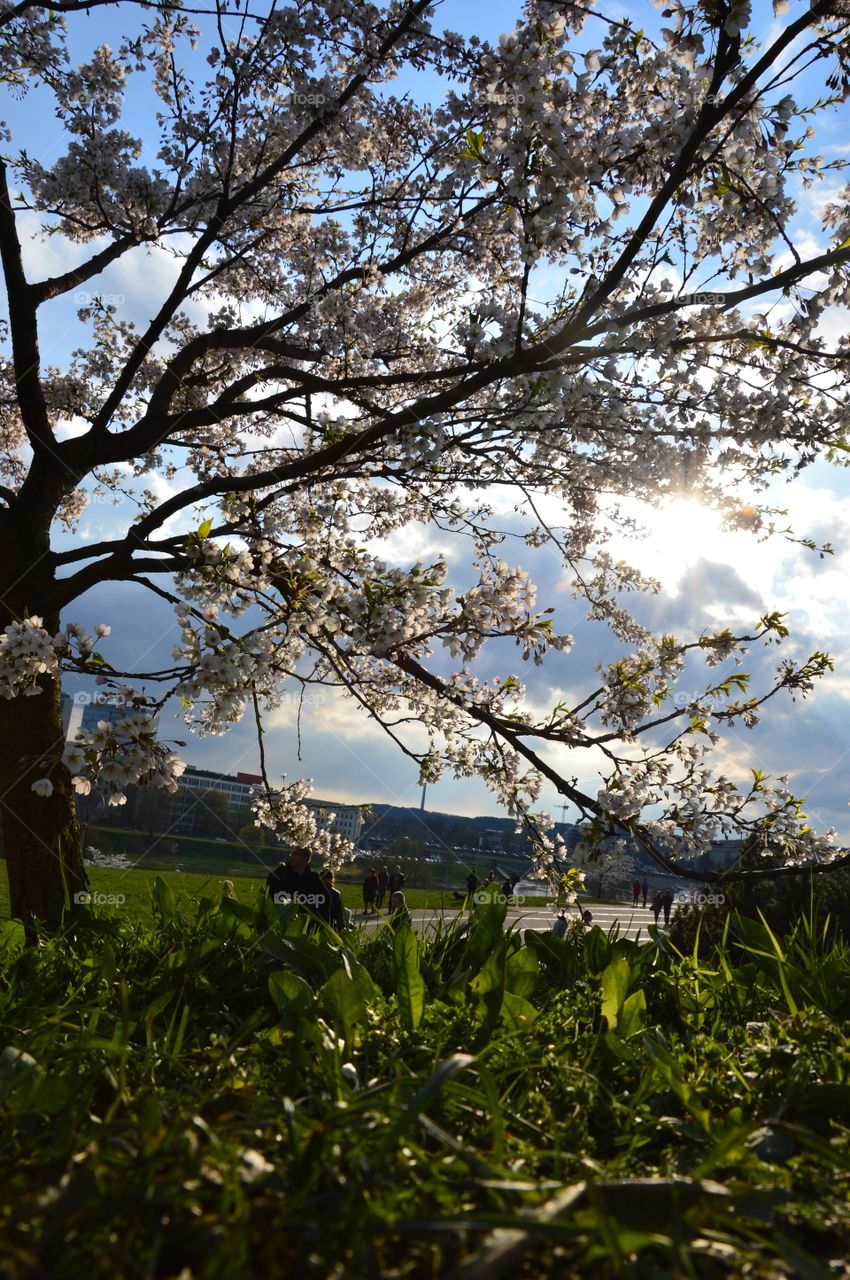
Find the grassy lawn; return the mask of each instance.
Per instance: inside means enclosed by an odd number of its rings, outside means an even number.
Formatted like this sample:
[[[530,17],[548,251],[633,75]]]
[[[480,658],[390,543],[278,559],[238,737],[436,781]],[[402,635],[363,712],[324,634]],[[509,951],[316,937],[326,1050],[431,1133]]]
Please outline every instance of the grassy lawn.
[[[265,876],[243,874],[238,878],[225,867],[225,873],[165,870],[150,866],[147,861],[145,867],[127,870],[96,867],[88,867],[92,891],[124,899],[106,905],[110,913],[148,926],[152,923],[151,890],[157,875],[167,882],[177,896],[178,911],[189,919],[194,918],[200,898],[218,898],[223,880],[229,878],[235,880],[235,900],[251,905],[264,886]],[[462,905],[453,898],[452,891],[414,887],[405,889],[407,905],[413,910],[432,909],[453,913]],[[358,923],[362,917],[362,895],[360,880],[350,882],[341,878],[338,884],[345,906],[354,911]],[[0,920],[9,919],[9,899],[5,860],[0,859]]]

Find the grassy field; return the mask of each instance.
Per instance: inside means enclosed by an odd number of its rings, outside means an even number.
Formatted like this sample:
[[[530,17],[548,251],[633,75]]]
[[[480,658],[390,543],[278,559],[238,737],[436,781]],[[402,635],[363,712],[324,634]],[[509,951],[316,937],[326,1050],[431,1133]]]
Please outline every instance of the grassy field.
[[[153,922],[151,889],[158,874],[169,884],[177,897],[178,912],[188,918],[195,918],[201,898],[218,898],[224,878],[234,879],[236,901],[251,905],[264,887],[265,877],[243,875],[237,880],[235,876],[202,872],[162,870],[147,866],[143,869],[135,868],[130,870],[94,867],[88,868],[93,893],[106,895],[118,900],[103,904],[106,911],[128,920],[150,926]],[[405,890],[407,904],[412,909],[441,909],[448,913],[455,913],[460,905],[449,891],[413,887]],[[344,905],[355,912],[357,920],[361,919],[362,899],[360,881],[350,882],[340,879],[339,885]],[[0,859],[0,920],[9,919],[9,899],[5,860]]]

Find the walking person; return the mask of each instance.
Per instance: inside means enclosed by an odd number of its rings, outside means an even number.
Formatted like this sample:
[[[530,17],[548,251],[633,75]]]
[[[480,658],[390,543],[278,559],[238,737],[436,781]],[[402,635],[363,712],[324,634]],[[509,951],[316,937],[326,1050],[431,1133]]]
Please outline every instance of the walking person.
[[[388,883],[390,878],[388,869],[385,864],[377,873],[377,888],[375,898],[375,904],[378,911],[382,908],[384,897],[387,891]]]
[[[363,894],[364,914],[370,914],[375,908],[375,902],[378,889],[378,875],[375,867],[370,867],[365,876],[363,883]]]
[[[401,869],[401,866],[397,864],[394,868],[393,872],[389,874],[388,881],[388,888],[391,895],[404,889],[405,883],[405,877]]]
[[[649,890],[649,884],[646,878],[644,878],[641,885],[642,895],[642,907],[646,909]]]
[[[558,938],[564,938],[568,928],[568,922],[563,909],[553,922],[551,929],[552,934]]]
[[[633,907],[638,907],[641,890],[640,880],[635,879],[632,886],[633,902]]]
[[[662,895],[662,907],[664,915],[664,923],[666,929],[669,926],[670,916],[673,903],[673,890],[668,888]]]
[[[657,927],[659,920],[659,916],[662,909],[662,895],[659,889],[655,894],[652,900],[651,907],[655,920],[655,924]]]

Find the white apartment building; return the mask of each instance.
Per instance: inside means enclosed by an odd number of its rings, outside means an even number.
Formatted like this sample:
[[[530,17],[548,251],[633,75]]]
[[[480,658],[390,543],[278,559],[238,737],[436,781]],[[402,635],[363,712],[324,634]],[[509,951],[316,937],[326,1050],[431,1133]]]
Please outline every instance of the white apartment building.
[[[322,800],[309,800],[305,802],[308,808],[316,814],[320,829],[325,831],[329,827],[335,832],[356,845],[362,831],[363,819],[359,806],[344,805]]]

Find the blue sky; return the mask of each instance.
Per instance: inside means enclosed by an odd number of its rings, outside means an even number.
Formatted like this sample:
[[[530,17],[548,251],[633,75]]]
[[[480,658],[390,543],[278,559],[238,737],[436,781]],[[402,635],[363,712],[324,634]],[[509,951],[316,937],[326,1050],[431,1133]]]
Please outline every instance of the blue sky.
[[[715,514],[683,501],[646,516],[646,540],[622,548],[621,555],[663,580],[663,592],[641,605],[641,618],[660,630],[694,634],[731,616],[733,625],[752,626],[761,612],[787,610],[793,638],[777,653],[755,655],[746,668],[763,673],[784,654],[828,649],[837,669],[805,703],[777,702],[764,726],[726,733],[718,753],[725,770],[743,780],[749,768],[791,773],[793,790],[809,796],[809,814],[815,826],[836,825],[842,840],[850,843],[850,667],[850,616],[847,587],[850,564],[850,512],[847,473],[822,462],[770,494],[778,506],[787,507],[796,534],[832,543],[836,554],[826,560],[778,536],[761,544],[749,535],[724,533]],[[268,742],[272,773],[314,777],[317,795],[348,801],[418,803],[417,771],[375,727],[333,694],[301,708],[301,756],[298,760],[297,705],[289,700],[271,716]],[[146,669],[165,663],[178,636],[168,608],[140,590],[126,585],[110,585],[89,593],[68,615],[90,626],[105,620],[114,630],[103,652],[116,665]],[[592,677],[593,662],[615,656],[614,644],[599,625],[587,623],[567,592],[563,573],[552,554],[523,557],[538,578],[541,604],[555,606],[555,626],[576,635],[576,652],[523,675],[535,705],[543,706]],[[147,320],[174,266],[164,255],[137,255],[110,269],[96,287],[121,299],[120,314]],[[257,769],[257,751],[252,726],[246,721],[221,737],[191,738],[182,755],[193,764],[231,771]],[[449,0],[437,9],[437,25],[494,40],[513,25],[519,6],[502,0],[486,5]],[[27,148],[46,162],[59,153],[61,134],[54,119],[33,110],[33,99],[0,107],[13,132],[13,146]],[[428,790],[430,807],[465,813],[495,812],[495,804],[483,783],[446,779]],[[391,548],[404,562],[438,553],[447,555],[455,582],[463,580],[462,558],[456,544],[421,527],[395,535]],[[45,363],[62,364],[79,340],[73,305],[65,301],[50,305],[42,345]],[[87,248],[38,239],[33,219],[27,257],[31,274],[40,278],[87,256]],[[808,249],[816,247],[818,205],[841,181],[832,175],[823,186],[801,193],[798,226]],[[86,43],[117,42],[123,14],[100,13],[80,24]],[[850,150],[847,114],[828,120],[819,149],[829,158]],[[114,531],[119,513],[106,504],[93,504],[84,520],[85,536],[94,539]],[[597,760],[564,756],[557,761],[591,790]],[[144,86],[131,93],[129,127],[145,133]],[[756,9],[755,31],[767,35],[774,20],[769,5]],[[646,4],[639,20],[649,30],[661,25],[658,11]],[[436,91],[437,85],[420,79],[402,84],[423,97]],[[164,719],[162,735],[187,738],[185,726]],[[847,316],[832,314],[825,323],[831,333],[845,332]],[[543,793],[546,807],[561,817],[560,801],[551,788]],[[511,657],[500,653],[487,660],[500,672]],[[613,18],[627,10],[611,4],[605,11]]]

